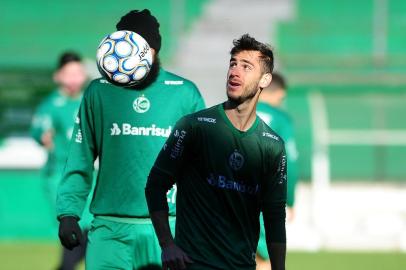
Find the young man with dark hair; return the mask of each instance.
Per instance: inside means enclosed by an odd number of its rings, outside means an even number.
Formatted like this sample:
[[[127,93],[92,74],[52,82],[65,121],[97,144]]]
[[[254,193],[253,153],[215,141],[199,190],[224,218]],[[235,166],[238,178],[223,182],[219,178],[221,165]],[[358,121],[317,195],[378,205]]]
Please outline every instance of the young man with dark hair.
[[[150,213],[162,250],[163,269],[200,269],[255,270],[255,257],[259,234],[260,212],[263,212],[269,254],[273,270],[285,269],[286,238],[285,223],[286,183],[286,160],[283,140],[268,127],[256,114],[256,105],[262,89],[268,86],[272,79],[273,61],[273,53],[270,47],[257,41],[247,34],[235,41],[232,50],[226,85],[228,100],[223,103],[184,117],[177,122],[173,132],[160,152],[150,173],[146,187],[146,197]],[[168,207],[165,194],[176,181],[178,187],[176,232],[173,240],[168,221]]]
[[[135,269],[146,264],[160,263],[160,250],[149,215],[144,195],[144,187],[150,170],[156,157],[165,141],[171,132],[173,122],[182,116],[204,108],[204,103],[196,86],[190,81],[164,70],[160,66],[158,54],[161,47],[161,38],[159,30],[159,23],[149,10],[134,10],[123,16],[117,24],[116,29],[134,31],[144,37],[151,47],[154,58],[151,71],[145,81],[140,85],[130,88],[115,86],[103,78],[92,81],[84,94],[77,119],[63,178],[58,193],[58,218],[60,222],[59,233],[60,240],[65,247],[72,249],[80,244],[81,236],[77,223],[84,206],[85,198],[89,193],[91,185],[91,176],[95,159],[99,158],[99,170],[90,210],[95,216],[89,235],[89,240],[86,258],[86,269]],[[176,188],[173,188],[166,198],[171,205],[171,223],[174,223],[174,208]]]
[[[52,217],[54,217],[56,209],[56,201],[57,187],[60,182],[64,166],[66,162],[69,143],[73,132],[74,121],[78,111],[82,97],[82,91],[87,79],[87,75],[80,56],[74,52],[65,52],[59,58],[56,70],[53,77],[56,84],[58,85],[57,90],[52,92],[39,106],[33,118],[31,130],[32,136],[39,144],[45,148],[48,154],[47,162],[42,170],[44,190],[52,211]],[[85,254],[86,244],[84,243],[81,247],[73,251],[67,249],[63,249],[61,261],[58,269],[65,270],[73,270],[78,263],[84,258]],[[90,224],[92,218],[86,209],[81,222],[81,228],[84,233],[84,239],[86,242],[86,237]]]

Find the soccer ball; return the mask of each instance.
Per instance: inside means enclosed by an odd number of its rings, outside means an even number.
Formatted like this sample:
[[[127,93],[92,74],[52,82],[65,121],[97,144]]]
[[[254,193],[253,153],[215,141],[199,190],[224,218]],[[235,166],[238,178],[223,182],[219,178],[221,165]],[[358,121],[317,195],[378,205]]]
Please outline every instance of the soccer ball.
[[[150,71],[153,60],[151,50],[149,45],[144,38],[135,32],[127,31],[116,31],[106,36],[101,42],[97,51],[97,65],[100,73],[110,82],[116,85],[127,87],[136,85],[143,81]]]

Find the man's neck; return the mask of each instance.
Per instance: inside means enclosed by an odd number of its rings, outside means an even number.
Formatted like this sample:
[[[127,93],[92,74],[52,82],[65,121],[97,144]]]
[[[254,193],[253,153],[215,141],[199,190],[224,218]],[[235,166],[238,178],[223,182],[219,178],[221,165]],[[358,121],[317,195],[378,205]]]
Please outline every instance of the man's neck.
[[[259,92],[258,90],[258,94],[251,99],[244,101],[243,103],[237,104],[231,100],[226,101],[224,105],[224,109],[227,116],[229,120],[230,120],[234,127],[241,131],[246,131],[252,126],[256,119],[256,107],[258,100]]]

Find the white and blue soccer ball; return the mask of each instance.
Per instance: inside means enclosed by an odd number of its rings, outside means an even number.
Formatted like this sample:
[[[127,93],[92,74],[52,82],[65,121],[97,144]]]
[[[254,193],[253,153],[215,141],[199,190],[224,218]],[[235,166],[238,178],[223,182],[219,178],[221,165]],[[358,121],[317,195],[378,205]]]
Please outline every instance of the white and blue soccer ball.
[[[133,86],[141,83],[146,77],[150,71],[153,61],[151,49],[149,45],[145,39],[137,33],[129,31],[116,31],[106,36],[101,42],[97,51],[97,64],[99,71],[107,80],[116,85],[127,87]]]

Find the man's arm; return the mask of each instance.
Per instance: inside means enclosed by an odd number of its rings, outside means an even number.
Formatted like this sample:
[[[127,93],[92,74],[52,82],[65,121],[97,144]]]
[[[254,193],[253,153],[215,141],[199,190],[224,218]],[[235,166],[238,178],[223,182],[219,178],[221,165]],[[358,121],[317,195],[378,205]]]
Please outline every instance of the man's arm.
[[[285,270],[286,250],[286,241],[285,216],[285,210],[278,210],[279,213],[275,212],[268,215],[264,214],[264,225],[266,233],[266,239],[268,250],[270,262],[271,262],[272,270]]]
[[[188,257],[175,243],[171,233],[168,218],[168,207],[166,193],[172,186],[174,182],[170,180],[172,178],[156,169],[152,169],[148,179],[145,191],[148,207],[149,207],[150,215],[154,228],[162,250],[162,263],[163,269],[186,269],[186,263],[191,263],[192,261]]]
[[[169,189],[171,188],[174,183],[171,178],[166,175],[155,168],[153,168],[150,173],[147,182],[145,190],[145,194],[150,215],[152,221],[161,247],[165,247],[174,243],[172,235],[170,229],[168,218],[168,206],[166,194]]]
[[[285,270],[286,248],[286,229],[285,225],[286,213],[287,171],[287,164],[285,151],[282,144],[282,149],[276,154],[275,159],[274,166],[272,166],[271,179],[265,182],[262,200],[262,206],[266,239],[270,261],[273,270]]]
[[[57,217],[60,222],[59,231],[59,235],[61,242],[66,248],[71,249],[80,244],[81,237],[81,232],[78,223],[86,203],[87,198],[91,190],[93,178],[94,162],[97,156],[94,140],[95,136],[93,112],[89,98],[85,93],[75,122],[73,135],[71,141],[68,157],[61,182],[58,187],[57,200]]]
[[[172,133],[165,144],[163,148],[160,152],[150,173],[146,184],[145,193],[151,219],[162,250],[162,261],[163,269],[169,269],[174,270],[186,268],[186,263],[192,262],[188,257],[175,243],[171,233],[168,218],[168,213],[169,209],[166,194],[168,190],[172,187],[175,182],[174,180],[178,176],[182,166],[184,158],[187,152],[187,145],[191,131],[184,118],[176,124]]]
[[[34,140],[39,144],[45,147],[46,149],[51,150],[53,147],[53,128],[52,113],[51,104],[48,99],[40,104],[36,110],[32,120],[30,132]]]
[[[279,135],[284,139],[287,159],[287,164],[289,168],[287,175],[289,180],[287,190],[287,205],[289,209],[293,209],[294,205],[296,184],[298,179],[298,170],[297,166],[298,152],[296,145],[294,126],[293,120],[291,118],[287,113],[284,113],[284,117],[279,121],[281,121],[280,130],[277,131]]]
[[[287,189],[287,212],[288,210],[287,221],[289,222],[293,221],[295,217],[294,207],[295,201],[295,195],[296,187],[298,180],[298,166],[297,162],[298,158],[298,151],[296,145],[296,141],[295,139],[293,122],[290,118],[286,125],[287,127],[285,143],[287,159],[287,164],[289,168],[288,173],[288,180],[289,178]]]

